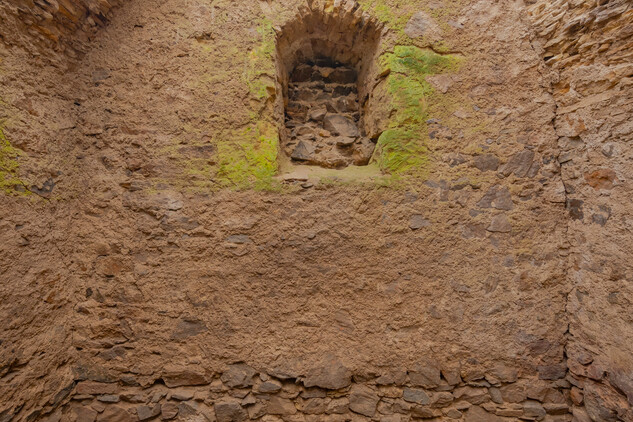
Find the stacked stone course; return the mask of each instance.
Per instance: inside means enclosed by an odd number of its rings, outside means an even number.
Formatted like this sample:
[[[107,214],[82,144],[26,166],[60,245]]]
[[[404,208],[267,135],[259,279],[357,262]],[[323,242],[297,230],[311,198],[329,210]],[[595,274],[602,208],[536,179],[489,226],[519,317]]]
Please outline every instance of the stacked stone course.
[[[257,421],[316,422],[370,421],[399,422],[416,420],[481,422],[486,421],[571,421],[569,410],[572,398],[569,383],[564,379],[565,371],[555,373],[545,371],[536,376],[519,376],[517,370],[500,365],[486,371],[473,367],[444,366],[427,359],[409,369],[386,371],[380,375],[354,375],[334,357],[330,356],[328,366],[321,366],[295,378],[283,374],[287,372],[278,368],[268,372],[260,372],[243,363],[231,365],[221,374],[210,373],[197,366],[173,366],[163,372],[161,377],[149,385],[141,386],[130,377],[111,383],[86,380],[78,381],[62,408],[57,409],[45,420],[49,422],[65,420],[80,422],[163,420],[225,422]]]

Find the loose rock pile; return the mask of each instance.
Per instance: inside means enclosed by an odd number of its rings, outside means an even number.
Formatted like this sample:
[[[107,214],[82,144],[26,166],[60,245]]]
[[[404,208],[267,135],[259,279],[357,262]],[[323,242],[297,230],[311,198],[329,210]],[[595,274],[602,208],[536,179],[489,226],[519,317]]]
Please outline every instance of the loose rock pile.
[[[286,108],[286,119],[287,141],[284,149],[293,161],[330,168],[343,168],[351,165],[367,165],[373,152],[375,144],[364,136],[359,126],[361,116],[359,107],[356,70],[327,58],[321,58],[311,62],[299,64],[291,74],[288,89],[288,96]]]

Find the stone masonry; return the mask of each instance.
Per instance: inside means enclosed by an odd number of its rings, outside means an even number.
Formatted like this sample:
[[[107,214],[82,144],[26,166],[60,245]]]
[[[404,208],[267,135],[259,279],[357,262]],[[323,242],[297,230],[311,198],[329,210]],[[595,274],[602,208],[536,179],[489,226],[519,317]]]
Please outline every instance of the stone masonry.
[[[436,421],[441,422],[633,422],[633,260],[631,188],[633,124],[633,4],[628,0],[252,0],[0,0],[0,422],[104,422],[169,420],[188,422]],[[373,167],[337,171],[385,155],[418,171],[395,175]],[[400,115],[394,94],[419,92],[412,100],[414,115]],[[282,164],[328,177],[285,178]],[[408,127],[410,149],[402,148],[397,122]],[[390,128],[389,144],[374,143]],[[432,63],[451,62],[436,73]],[[332,168],[321,172],[301,164]]]
[[[342,168],[352,164],[362,166],[368,163],[376,145],[363,135],[359,123],[361,117],[358,96],[358,76],[356,70],[327,58],[323,58],[313,63],[305,63],[297,66],[291,74],[288,89],[289,94],[286,109],[286,128],[288,132],[285,150],[292,159],[299,162],[330,168]]]

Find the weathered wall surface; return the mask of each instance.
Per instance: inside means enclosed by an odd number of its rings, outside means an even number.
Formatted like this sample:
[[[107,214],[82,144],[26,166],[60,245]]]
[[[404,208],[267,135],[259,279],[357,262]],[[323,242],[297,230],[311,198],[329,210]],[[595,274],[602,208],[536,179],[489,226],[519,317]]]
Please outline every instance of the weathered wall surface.
[[[70,62],[62,53],[62,36],[54,43],[50,40],[45,41],[26,29],[39,25],[61,25],[59,16],[45,24],[44,9],[53,5],[3,2],[0,6],[0,299],[0,420],[11,420],[11,415],[19,413],[21,418],[37,419],[40,409],[58,408],[72,391],[75,379],[68,363],[73,359],[69,347],[72,336],[68,322],[74,302],[71,286],[79,281],[70,268],[78,244],[72,235],[73,220],[77,217],[76,204],[59,199],[73,196],[67,191],[61,196],[55,185],[70,178],[74,164],[66,154],[74,143],[73,128],[77,127],[74,112],[73,79],[63,75]],[[58,30],[70,38],[75,31],[70,28]]]
[[[630,175],[632,171],[630,143],[633,138],[633,5],[626,1],[559,1],[537,3],[531,11],[536,23],[536,43],[554,71],[553,91],[557,104],[556,128],[561,152],[559,159],[568,199],[569,219],[568,237],[571,249],[568,276],[573,286],[569,296],[570,333],[567,353],[574,403],[580,407],[573,409],[577,421],[600,421],[633,420],[633,357],[631,324],[633,320],[631,280],[633,276],[630,223],[632,213]]]
[[[604,226],[590,223],[601,215],[580,173],[575,197],[570,190],[574,179],[559,172],[570,165],[559,150],[576,152],[578,135],[565,135],[562,116],[564,88],[550,92],[564,77],[544,64],[546,32],[531,40],[530,26],[524,2],[464,1],[364,1],[360,6],[390,27],[381,46],[384,58],[399,58],[395,45],[405,45],[414,57],[456,56],[463,64],[442,74],[424,74],[422,106],[425,119],[418,123],[422,171],[412,178],[345,182],[315,179],[288,186],[275,181],[274,126],[275,80],[271,34],[297,15],[302,2],[149,1],[125,3],[90,45],[65,75],[32,59],[21,49],[29,43],[4,36],[6,44],[19,47],[3,53],[3,113],[7,141],[24,152],[17,171],[25,197],[9,197],[1,203],[3,236],[10,239],[2,258],[2,316],[32,315],[39,324],[2,325],[2,365],[10,343],[27,352],[1,381],[3,418],[106,421],[163,419],[227,421],[406,420],[572,420],[568,409],[575,403],[576,418],[584,417],[582,401],[616,398],[619,408],[627,380],[592,383],[582,370],[567,359],[581,345],[609,369],[617,366],[594,349],[605,340],[585,319],[601,299],[626,301],[627,293],[602,298],[593,287],[609,285],[596,272],[587,236],[600,232],[607,250],[607,234],[625,236],[624,219],[610,233],[613,215]],[[371,102],[386,103],[389,83],[402,71],[396,61],[385,79],[377,79]],[[336,14],[340,3],[314,1],[310,7]],[[580,210],[575,198],[583,201],[584,220],[566,221]],[[603,402],[587,412],[619,409]],[[27,244],[18,235],[23,226],[32,231]],[[605,116],[615,129],[617,112]],[[47,327],[64,325],[59,334]]]
[[[91,36],[95,34],[98,28],[104,26],[111,10],[122,2],[118,0],[7,0],[0,3],[0,20],[2,27],[0,31],[0,41],[7,46],[25,48],[32,54],[39,54],[50,55],[50,50],[63,51],[66,56],[75,56],[79,53],[86,52]]]

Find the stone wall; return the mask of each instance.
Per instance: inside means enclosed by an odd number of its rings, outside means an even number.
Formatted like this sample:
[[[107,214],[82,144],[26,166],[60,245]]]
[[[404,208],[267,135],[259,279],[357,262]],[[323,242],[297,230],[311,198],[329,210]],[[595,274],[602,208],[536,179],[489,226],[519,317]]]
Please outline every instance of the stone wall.
[[[0,217],[3,238],[0,273],[10,281],[0,286],[2,326],[0,390],[0,420],[109,421],[147,419],[301,421],[320,420],[564,420],[593,421],[630,419],[629,287],[627,187],[630,94],[628,2],[532,4],[530,21],[524,1],[467,1],[462,3],[413,1],[360,2],[365,11],[379,17],[387,29],[382,53],[391,54],[396,44],[459,57],[463,65],[449,73],[429,76],[428,118],[421,127],[425,140],[424,178],[401,184],[388,180],[313,179],[286,186],[281,176],[276,190],[244,189],[229,168],[236,161],[247,177],[254,161],[249,137],[272,98],[253,96],[253,73],[267,93],[275,78],[260,71],[258,58],[269,55],[266,33],[294,19],[303,1],[214,1],[148,0],[123,4],[115,18],[85,47],[93,26],[112,4],[104,1],[100,12],[77,6],[72,26],[64,18],[69,5],[21,6],[3,3],[3,45],[38,50],[40,44],[86,53],[81,61],[63,61],[65,75],[16,48],[2,49],[1,102],[7,140],[24,152],[19,169],[33,195],[2,197]],[[342,2],[310,1],[310,7],[328,10]],[[369,85],[378,104],[385,78]],[[578,16],[591,16],[580,24],[564,28]],[[595,40],[605,41],[573,55]]]
[[[531,13],[535,23],[535,45],[552,69],[552,86],[557,105],[556,130],[559,137],[560,162],[567,195],[567,207],[569,212],[568,235],[571,249],[568,276],[573,285],[567,307],[570,318],[569,341],[566,349],[570,373],[568,380],[573,384],[574,414],[577,421],[633,421],[633,334],[630,329],[633,316],[631,304],[633,269],[631,258],[631,238],[629,228],[632,214],[630,174],[633,170],[630,159],[633,133],[633,5],[627,1],[541,1],[532,6]]]
[[[16,46],[27,48],[31,54],[47,54],[50,50],[63,51],[68,56],[74,56],[87,50],[90,39],[96,32],[98,28],[105,25],[112,9],[122,2],[118,0],[101,0],[97,1],[89,0],[11,0],[0,3],[0,41],[8,46]]]
[[[297,379],[293,375],[278,369],[270,374],[258,371],[243,363],[229,366],[222,374],[208,373],[199,366],[180,367],[172,366],[165,369],[160,379],[149,386],[140,387],[134,378],[126,378],[118,383],[103,383],[83,380],[76,384],[67,403],[52,414],[46,421],[76,421],[85,422],[104,421],[121,422],[158,419],[163,420],[237,422],[249,420],[274,421],[371,421],[394,422],[414,420],[462,420],[468,422],[525,420],[530,421],[568,421],[569,383],[561,378],[565,373],[549,374],[548,380],[533,378],[519,378],[516,370],[499,365],[485,372],[473,367],[441,367],[437,362],[425,361],[408,370],[370,374],[354,374],[333,356],[325,357],[326,365],[313,368]]]

